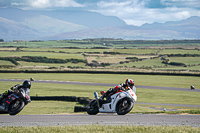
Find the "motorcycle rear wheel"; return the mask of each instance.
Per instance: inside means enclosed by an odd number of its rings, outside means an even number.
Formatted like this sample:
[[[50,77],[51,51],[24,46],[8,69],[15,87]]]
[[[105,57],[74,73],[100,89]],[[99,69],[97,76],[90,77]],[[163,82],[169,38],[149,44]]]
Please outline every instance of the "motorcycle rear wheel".
[[[132,100],[130,98],[126,98],[120,101],[119,102],[117,106],[116,111],[118,115],[124,115],[128,113],[132,110],[133,106],[134,105]]]
[[[16,115],[17,114],[24,108],[25,104],[24,100],[20,99],[14,101],[10,104],[8,113],[11,115]]]
[[[96,100],[92,100],[87,107],[87,113],[90,115],[97,115],[95,114],[99,113],[99,109],[97,103],[97,101]]]

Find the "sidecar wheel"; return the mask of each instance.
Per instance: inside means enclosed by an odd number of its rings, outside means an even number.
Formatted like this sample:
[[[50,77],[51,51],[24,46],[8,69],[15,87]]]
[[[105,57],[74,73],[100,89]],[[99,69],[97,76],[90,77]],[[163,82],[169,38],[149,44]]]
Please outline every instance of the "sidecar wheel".
[[[133,106],[134,105],[132,100],[128,98],[126,98],[118,102],[117,106],[116,111],[118,115],[124,115],[128,113],[132,110]]]
[[[11,115],[15,115],[19,113],[24,107],[25,106],[25,102],[21,99],[19,99],[14,101],[10,104],[8,113]]]
[[[99,113],[99,109],[97,103],[97,102],[98,101],[95,100],[91,101],[87,107],[87,113],[90,115],[97,115],[95,114]]]

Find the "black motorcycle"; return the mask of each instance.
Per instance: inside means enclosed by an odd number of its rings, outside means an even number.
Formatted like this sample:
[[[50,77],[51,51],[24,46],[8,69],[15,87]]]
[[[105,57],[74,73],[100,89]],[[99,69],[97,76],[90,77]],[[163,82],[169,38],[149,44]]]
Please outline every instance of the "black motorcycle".
[[[25,106],[26,105],[31,102],[30,96],[29,95],[30,89],[28,88],[21,88],[18,90],[13,90],[13,92],[4,98],[0,101],[0,114],[4,114],[15,115],[19,113]]]

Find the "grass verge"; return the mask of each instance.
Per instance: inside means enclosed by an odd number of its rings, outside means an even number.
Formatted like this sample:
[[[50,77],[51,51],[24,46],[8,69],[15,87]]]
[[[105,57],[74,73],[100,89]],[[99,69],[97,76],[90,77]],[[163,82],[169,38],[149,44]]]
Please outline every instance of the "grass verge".
[[[183,126],[179,127],[175,126],[128,126],[130,125],[124,126],[120,125],[112,126],[94,125],[84,125],[80,126],[66,126],[48,127],[0,127],[0,129],[1,133],[26,133],[24,132],[33,133],[123,133],[165,133],[199,133],[200,129],[199,127],[195,127]]]

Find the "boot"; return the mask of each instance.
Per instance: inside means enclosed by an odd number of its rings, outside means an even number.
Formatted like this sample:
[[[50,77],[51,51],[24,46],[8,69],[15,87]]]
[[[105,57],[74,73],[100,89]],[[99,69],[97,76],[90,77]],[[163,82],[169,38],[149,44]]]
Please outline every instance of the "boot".
[[[99,99],[99,102],[103,104],[106,103],[106,100],[103,99],[107,96],[104,94],[106,94],[105,92]]]
[[[3,110],[5,109],[5,103],[1,103],[3,104],[0,104],[0,109]],[[3,100],[4,96],[3,98],[3,95],[0,95],[0,101]]]
[[[5,110],[5,103],[2,103],[0,106],[1,111],[2,110]]]

